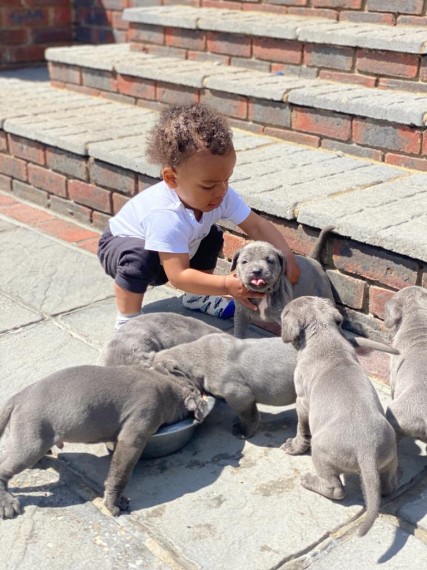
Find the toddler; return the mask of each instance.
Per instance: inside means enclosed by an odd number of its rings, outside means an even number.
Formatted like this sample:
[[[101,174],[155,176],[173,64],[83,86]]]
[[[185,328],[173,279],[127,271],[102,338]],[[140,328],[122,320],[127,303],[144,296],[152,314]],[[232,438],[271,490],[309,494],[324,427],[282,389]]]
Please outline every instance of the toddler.
[[[287,261],[287,275],[292,284],[298,280],[299,270],[295,257],[281,234],[271,223],[252,211],[228,183],[236,162],[231,130],[224,119],[207,106],[200,104],[189,104],[170,108],[162,112],[158,123],[149,134],[147,154],[150,161],[161,165],[162,181],[150,187],[128,201],[109,222],[109,227],[100,238],[98,256],[107,274],[114,278],[117,310],[116,330],[131,318],[140,315],[145,291],[149,285],[161,285],[168,281],[177,288],[192,294],[183,296],[184,305],[198,308],[217,307],[217,315],[227,316],[224,307],[228,302],[221,296],[231,296],[250,308],[257,309],[248,299],[264,295],[247,290],[235,275],[213,275],[217,260],[223,245],[222,232],[216,224],[219,219],[230,221],[240,227],[251,239],[267,241],[282,251]]]

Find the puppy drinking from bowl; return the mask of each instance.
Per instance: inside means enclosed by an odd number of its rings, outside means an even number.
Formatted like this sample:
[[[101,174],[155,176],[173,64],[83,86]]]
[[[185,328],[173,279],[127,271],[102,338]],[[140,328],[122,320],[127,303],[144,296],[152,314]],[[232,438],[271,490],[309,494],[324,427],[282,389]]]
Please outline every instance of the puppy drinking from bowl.
[[[158,372],[138,367],[106,367],[86,365],[68,368],[55,373],[27,387],[9,399],[0,409],[0,437],[8,426],[9,431],[0,459],[0,518],[11,518],[20,513],[20,501],[8,491],[8,482],[12,477],[35,464],[55,445],[62,446],[63,442],[86,443],[95,443],[112,441],[116,443],[105,485],[104,504],[115,517],[128,508],[129,501],[122,493],[141,454],[149,437],[156,433],[161,425],[177,422],[193,412],[197,421],[203,421],[206,404],[198,391],[188,385],[182,384]]]

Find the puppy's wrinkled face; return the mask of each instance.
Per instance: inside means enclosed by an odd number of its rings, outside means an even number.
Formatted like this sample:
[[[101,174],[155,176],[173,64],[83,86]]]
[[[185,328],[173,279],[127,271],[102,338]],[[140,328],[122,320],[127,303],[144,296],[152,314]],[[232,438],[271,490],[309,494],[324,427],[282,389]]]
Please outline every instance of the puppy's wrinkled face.
[[[384,319],[385,327],[398,329],[400,326],[404,317],[411,318],[411,314],[420,314],[421,310],[425,311],[427,308],[427,290],[422,287],[416,286],[410,286],[402,289],[393,295],[393,297],[385,304]]]
[[[266,292],[275,288],[276,284],[283,275],[284,269],[284,258],[282,253],[267,242],[257,241],[248,244],[235,254],[232,265],[232,270],[236,269],[237,276],[247,289],[260,292]]]

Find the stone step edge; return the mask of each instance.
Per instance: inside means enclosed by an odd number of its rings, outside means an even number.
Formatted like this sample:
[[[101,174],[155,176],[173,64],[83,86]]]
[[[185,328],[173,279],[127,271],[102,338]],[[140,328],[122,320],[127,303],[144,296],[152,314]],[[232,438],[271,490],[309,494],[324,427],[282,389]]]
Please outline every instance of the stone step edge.
[[[415,94],[404,91],[391,91],[350,84],[342,84],[322,79],[307,79],[294,76],[286,76],[245,68],[224,65],[216,62],[187,60],[171,57],[163,57],[131,52],[127,44],[115,44],[106,46],[80,46],[53,48],[46,49],[46,58],[48,62],[104,71],[141,79],[159,81],[195,88],[205,88],[232,94],[307,107],[411,126],[424,127],[427,123],[427,95]]]
[[[240,168],[236,171],[235,182],[251,207],[279,219],[303,223],[311,227],[321,227],[334,222],[335,217],[349,211],[345,204],[349,201],[351,213],[358,211],[359,194],[368,193],[361,199],[371,201],[380,189],[381,195],[410,198],[420,189],[416,212],[424,211],[425,193],[427,186],[427,175],[366,160],[342,157],[340,153],[306,147],[236,129],[236,149],[240,155]],[[18,159],[0,152],[0,173],[26,182],[26,175],[20,174],[25,165],[20,158],[21,146],[31,145],[22,157],[33,156],[32,141],[73,153],[93,158],[102,162],[151,177],[151,182],[160,175],[158,167],[147,163],[144,157],[145,136],[141,134],[141,124],[148,128],[153,124],[158,114],[154,111],[84,95],[64,92],[45,85],[36,86],[30,82],[11,82],[10,95],[12,102],[8,117],[0,117],[4,131],[14,136],[13,143]],[[370,245],[423,261],[427,261],[427,244],[413,240],[413,228],[411,234],[380,236],[374,226],[362,227],[351,221],[344,221],[337,233]],[[316,172],[315,163],[333,159],[344,162],[325,171],[322,164],[319,177],[328,185],[328,192],[316,182],[297,176],[296,196],[286,196],[278,186],[277,171],[283,171],[283,164],[272,169],[271,161],[283,160],[298,153],[303,155],[303,161],[291,159],[291,163],[305,165],[310,164],[311,179]],[[411,210],[405,219],[405,209],[400,208],[399,222],[413,224]],[[260,160],[268,161],[266,173],[276,174],[264,177],[258,166]],[[124,121],[124,126],[119,130],[113,120]],[[384,214],[375,213],[382,228]],[[252,181],[261,175],[255,193]],[[20,96],[21,111],[17,109],[17,101]],[[4,137],[0,137],[0,143],[8,145]],[[303,183],[304,195],[301,194],[300,178]],[[254,165],[255,171],[251,173],[250,164]],[[0,87],[4,88],[6,82],[0,82]],[[102,195],[94,199],[105,200]],[[37,155],[37,145],[33,152]],[[347,201],[342,205],[342,197]],[[275,202],[276,195],[280,203]],[[36,112],[36,101],[39,107]],[[336,214],[330,209],[335,208]]]
[[[125,9],[122,17],[131,24],[144,24],[184,29],[222,32],[305,42],[379,50],[392,51],[403,53],[423,54],[427,53],[427,31],[424,27],[410,26],[391,26],[380,24],[365,24],[332,20],[327,18],[273,14],[260,11],[253,11],[183,6],[154,6],[152,7],[130,8]]]

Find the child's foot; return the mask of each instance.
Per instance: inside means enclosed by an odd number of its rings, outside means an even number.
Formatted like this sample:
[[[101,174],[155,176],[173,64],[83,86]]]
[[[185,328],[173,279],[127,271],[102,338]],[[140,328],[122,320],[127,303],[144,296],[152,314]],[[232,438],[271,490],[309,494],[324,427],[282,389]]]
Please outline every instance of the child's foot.
[[[114,330],[116,331],[118,330],[125,324],[130,320],[142,314],[142,310],[138,312],[133,314],[127,315],[128,314],[123,314],[118,311],[116,316],[116,320]]]
[[[224,298],[220,296],[198,295],[185,293],[182,298],[183,306],[189,309],[196,310],[224,319],[228,319],[234,315],[235,307],[233,299]]]

